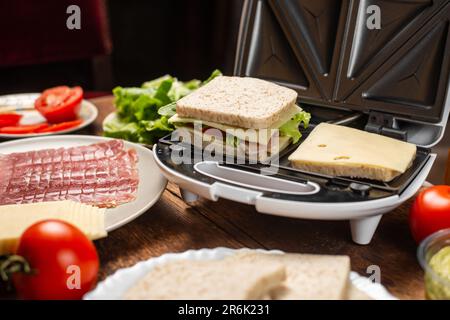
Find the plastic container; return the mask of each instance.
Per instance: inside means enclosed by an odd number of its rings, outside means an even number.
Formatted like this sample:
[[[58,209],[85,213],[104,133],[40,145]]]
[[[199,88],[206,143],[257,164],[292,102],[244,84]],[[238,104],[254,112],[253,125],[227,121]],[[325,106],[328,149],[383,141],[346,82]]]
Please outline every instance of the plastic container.
[[[435,271],[430,264],[431,259],[442,249],[446,247],[450,247],[450,228],[448,229],[441,230],[429,236],[422,241],[418,248],[417,255],[419,262],[425,272],[425,282],[426,298],[434,300],[444,300],[442,299],[450,300],[450,282],[449,278],[445,278]],[[450,261],[447,267],[450,268]]]

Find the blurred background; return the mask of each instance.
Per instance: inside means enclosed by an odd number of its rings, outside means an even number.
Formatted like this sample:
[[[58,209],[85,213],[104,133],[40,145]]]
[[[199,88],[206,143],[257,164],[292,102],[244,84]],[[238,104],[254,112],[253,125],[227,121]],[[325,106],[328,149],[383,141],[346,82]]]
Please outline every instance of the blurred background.
[[[128,86],[139,85],[143,82],[168,73],[185,80],[195,78],[206,79],[214,68],[219,68],[225,73],[231,73],[233,62],[241,8],[243,0],[150,0],[57,0],[0,0],[0,94],[37,91],[60,84],[80,85],[87,91],[108,91],[117,85]],[[67,6],[77,4],[81,10],[81,30],[69,30],[66,26]]]

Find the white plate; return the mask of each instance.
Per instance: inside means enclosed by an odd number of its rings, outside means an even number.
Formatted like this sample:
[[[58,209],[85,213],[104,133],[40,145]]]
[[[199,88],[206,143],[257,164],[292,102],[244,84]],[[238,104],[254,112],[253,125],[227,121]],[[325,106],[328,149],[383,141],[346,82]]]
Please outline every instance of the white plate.
[[[121,299],[127,290],[133,286],[136,282],[147,274],[152,268],[170,261],[183,260],[218,260],[243,250],[252,250],[250,249],[240,249],[216,248],[212,249],[189,250],[182,253],[171,253],[165,254],[159,257],[140,262],[133,266],[128,268],[120,269],[103,281],[99,283],[95,289],[84,296],[85,300],[114,300]],[[350,279],[354,286],[375,300],[393,300],[397,299],[393,296],[380,284],[373,283],[367,278],[360,276],[355,272],[351,272]],[[254,251],[265,253],[278,253],[282,254],[284,252],[277,250],[273,250],[269,251],[259,249]]]
[[[160,197],[165,188],[167,181],[160,172],[154,161],[152,151],[139,145],[124,141],[126,149],[132,148],[136,150],[139,158],[138,164],[139,176],[139,183],[136,200],[111,209],[106,210],[105,224],[107,231],[111,231],[131,221],[149,209]],[[56,135],[58,136],[37,137],[0,143],[0,154],[8,154],[14,152],[22,152],[50,148],[68,147],[79,146],[102,142],[110,140],[110,138],[80,135]]]
[[[85,127],[94,122],[98,115],[98,109],[90,102],[86,100],[83,100],[78,116],[79,119],[83,120],[79,126],[56,132],[21,134],[10,134],[0,133],[0,138],[24,138],[40,136],[57,135],[76,131]],[[18,106],[16,107],[33,105],[35,100],[40,95],[37,93],[28,93],[24,94],[17,94],[0,96],[0,106],[6,105],[9,106]],[[23,116],[20,122],[21,125],[28,125],[41,123],[47,121],[37,110],[15,111]]]

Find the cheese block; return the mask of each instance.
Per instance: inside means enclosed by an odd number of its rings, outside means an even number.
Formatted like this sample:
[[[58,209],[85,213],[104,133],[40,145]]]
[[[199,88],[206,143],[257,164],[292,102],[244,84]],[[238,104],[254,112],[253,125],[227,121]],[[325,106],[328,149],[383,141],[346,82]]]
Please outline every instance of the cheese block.
[[[411,166],[416,154],[416,146],[410,143],[348,127],[325,123],[321,123],[316,127],[299,147],[288,157],[293,167],[310,172],[319,173],[334,176],[344,176],[379,180],[387,182],[402,174]]]
[[[0,206],[0,254],[13,253],[21,235],[28,227],[37,222],[48,219],[57,219],[65,221],[72,224],[81,230],[89,238],[93,240],[107,236],[105,225],[105,209],[83,204],[73,201],[64,201],[46,202],[15,205],[8,205]]]

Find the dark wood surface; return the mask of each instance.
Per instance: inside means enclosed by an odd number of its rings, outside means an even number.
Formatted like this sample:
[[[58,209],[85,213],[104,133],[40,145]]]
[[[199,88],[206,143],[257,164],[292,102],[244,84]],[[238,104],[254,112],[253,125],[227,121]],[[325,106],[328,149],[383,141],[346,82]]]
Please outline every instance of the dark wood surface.
[[[279,249],[287,252],[329,254],[343,254],[351,256],[352,270],[367,276],[366,269],[373,264],[381,268],[381,282],[394,295],[402,299],[424,299],[423,273],[416,260],[416,246],[410,235],[408,224],[409,202],[384,216],[371,243],[366,246],[357,245],[351,241],[348,221],[317,221],[293,219],[260,214],[251,206],[221,199],[216,202],[202,199],[190,206],[181,199],[177,185],[169,183],[160,200],[144,214],[132,222],[110,233],[107,238],[95,241],[101,260],[100,281],[121,268],[128,267],[140,261],[171,252],[180,252],[191,249],[223,247],[238,248],[245,247],[252,248]],[[83,134],[102,134],[101,123],[106,115],[113,111],[112,97],[103,97],[90,100],[99,108],[99,117],[93,125],[81,132]]]

